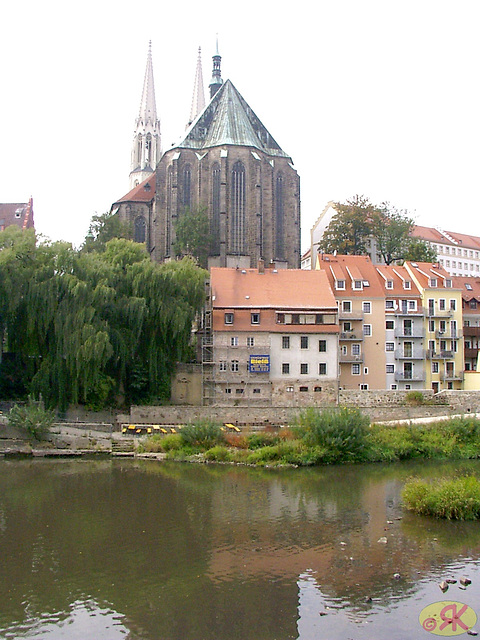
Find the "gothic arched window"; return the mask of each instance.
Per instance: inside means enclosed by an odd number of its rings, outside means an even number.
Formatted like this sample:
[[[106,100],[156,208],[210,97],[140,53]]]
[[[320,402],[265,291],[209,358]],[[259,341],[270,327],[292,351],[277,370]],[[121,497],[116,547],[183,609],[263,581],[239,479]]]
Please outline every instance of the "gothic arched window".
[[[230,251],[235,254],[240,254],[244,253],[245,247],[245,227],[246,205],[246,192],[245,167],[241,161],[237,161],[233,166],[231,177],[231,208],[230,231]]]
[[[285,213],[284,208],[284,192],[283,177],[282,173],[278,173],[275,182],[275,258],[284,260],[284,217]]]
[[[146,138],[145,151],[145,160],[146,164],[150,165],[151,161],[151,155],[152,137],[150,133],[148,133]]]
[[[216,162],[212,168],[212,207],[211,230],[213,244],[212,248],[214,255],[220,255],[220,177],[220,165]]]
[[[165,240],[165,255],[170,256],[171,251],[170,247],[171,243],[172,217],[173,185],[173,168],[170,164],[167,171],[167,206],[166,217]]]
[[[190,164],[186,164],[183,170],[183,197],[182,204],[184,208],[191,208],[191,168]]]
[[[146,222],[144,216],[139,216],[135,218],[134,227],[134,238],[135,242],[141,243],[145,243],[146,239]]]
[[[138,166],[140,166],[142,162],[142,136],[138,134],[137,141],[137,156],[136,161]]]

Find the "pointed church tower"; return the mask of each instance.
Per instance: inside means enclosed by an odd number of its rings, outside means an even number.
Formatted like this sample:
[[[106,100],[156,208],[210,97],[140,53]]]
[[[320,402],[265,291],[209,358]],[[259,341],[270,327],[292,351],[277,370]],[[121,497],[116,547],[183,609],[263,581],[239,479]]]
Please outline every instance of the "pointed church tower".
[[[161,155],[161,145],[160,122],[157,118],[155,96],[152,57],[150,40],[144,82],[139,113],[136,123],[131,159],[130,188],[133,188],[144,181],[154,172]]]
[[[218,50],[218,36],[216,42],[216,51],[213,57],[213,63],[212,78],[209,86],[210,90],[210,98],[212,98],[220,88],[223,83],[221,76],[221,57]]]
[[[187,128],[189,127],[205,107],[205,99],[203,78],[201,58],[201,47],[198,48],[198,56],[195,76],[194,87],[190,116]]]

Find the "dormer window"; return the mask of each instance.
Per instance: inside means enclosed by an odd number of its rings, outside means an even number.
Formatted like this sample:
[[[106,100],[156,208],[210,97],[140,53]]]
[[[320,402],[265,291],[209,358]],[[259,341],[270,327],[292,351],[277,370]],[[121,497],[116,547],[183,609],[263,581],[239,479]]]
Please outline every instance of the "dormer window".
[[[234,315],[233,312],[226,312],[224,318],[225,325],[226,324],[233,324],[234,319]]]
[[[339,290],[345,290],[345,280],[337,280],[336,283],[336,289]]]
[[[394,285],[393,280],[387,280],[386,283],[386,288],[389,289],[393,289],[394,287]]]
[[[429,286],[432,288],[436,288],[437,286],[437,279],[435,278],[430,278],[429,281]]]
[[[452,286],[452,280],[450,279],[446,279],[445,282],[445,287],[447,288],[451,288]]]
[[[358,290],[362,290],[363,288],[363,281],[361,280],[354,280],[354,284],[353,288]]]
[[[411,281],[407,280],[405,280],[403,284],[405,290],[410,290],[411,288]]]

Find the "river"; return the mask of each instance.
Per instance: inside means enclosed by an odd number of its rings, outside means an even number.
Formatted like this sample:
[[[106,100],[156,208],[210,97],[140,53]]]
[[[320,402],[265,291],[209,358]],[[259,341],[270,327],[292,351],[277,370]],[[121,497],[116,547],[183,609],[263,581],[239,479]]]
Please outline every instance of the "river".
[[[280,470],[108,458],[101,460],[50,460],[46,459],[0,460],[0,639],[97,640],[315,640],[412,640],[432,635],[421,627],[418,614],[430,603],[449,600],[466,604],[480,616],[480,524],[445,522],[411,515],[402,508],[400,493],[405,480],[411,475],[434,478],[461,473],[480,474],[480,461],[465,462],[343,466]],[[457,579],[444,595],[438,585],[445,578]],[[466,589],[457,581],[465,575],[473,582]]]

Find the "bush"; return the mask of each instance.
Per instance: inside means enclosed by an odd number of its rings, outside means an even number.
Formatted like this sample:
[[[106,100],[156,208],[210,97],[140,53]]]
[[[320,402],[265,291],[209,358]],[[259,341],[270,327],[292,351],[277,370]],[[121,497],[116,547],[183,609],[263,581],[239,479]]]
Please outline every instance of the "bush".
[[[152,453],[165,452],[173,450],[177,450],[181,448],[182,444],[181,436],[178,434],[171,434],[165,435],[155,434],[145,439],[140,446],[139,449],[145,452]]]
[[[212,461],[224,462],[231,461],[232,457],[230,451],[227,447],[221,445],[217,445],[205,452],[205,459]]]
[[[434,516],[440,518],[462,520],[474,520],[480,518],[480,483],[473,475],[454,479],[435,480],[435,485],[419,479],[413,479],[407,482],[402,493],[403,500],[407,508],[420,515]]]
[[[199,420],[198,422],[185,425],[182,429],[180,435],[183,444],[204,449],[211,449],[214,445],[223,443],[224,437],[219,424],[209,420]]]
[[[23,431],[26,431],[29,437],[35,440],[40,441],[46,438],[54,421],[55,417],[54,411],[45,409],[42,400],[36,402],[33,397],[29,395],[26,405],[15,405],[8,414],[7,421],[9,425]]]
[[[410,391],[406,394],[405,399],[406,403],[416,406],[425,404],[425,399],[421,391]]]
[[[369,423],[368,417],[361,414],[359,410],[344,407],[338,411],[330,410],[320,411],[310,408],[300,414],[297,423],[298,432],[304,443],[310,447],[318,446],[324,449],[327,458],[332,462],[336,461],[359,460],[364,458],[364,450]]]
[[[280,439],[277,434],[270,432],[263,431],[247,434],[247,440],[248,448],[252,450],[258,449],[263,447],[272,446],[278,443]]]

